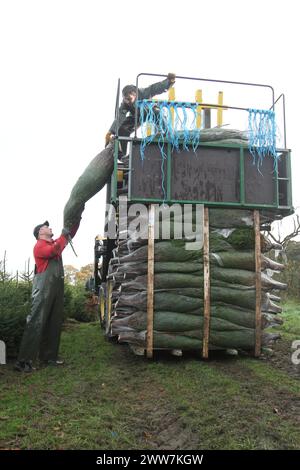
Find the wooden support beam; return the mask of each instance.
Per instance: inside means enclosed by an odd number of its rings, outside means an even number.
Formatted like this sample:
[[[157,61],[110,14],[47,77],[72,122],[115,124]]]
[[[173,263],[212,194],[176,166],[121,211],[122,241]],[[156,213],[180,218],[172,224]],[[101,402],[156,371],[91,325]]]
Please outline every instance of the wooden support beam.
[[[206,206],[204,209],[203,242],[203,253],[204,275],[204,311],[203,334],[202,357],[207,359],[209,354],[210,313],[210,275],[209,252],[209,210]]]
[[[149,208],[148,233],[148,266],[147,289],[147,323],[146,352],[146,356],[151,359],[153,356],[153,331],[154,309],[154,229],[155,207],[152,203]]]
[[[260,226],[260,214],[258,210],[254,210],[254,221],[255,243],[255,261],[256,283],[256,298],[255,321],[255,349],[254,353],[255,357],[259,357],[261,353],[261,249]]]
[[[105,317],[105,301],[104,292],[103,292],[100,287],[100,318],[102,323],[104,323]]]

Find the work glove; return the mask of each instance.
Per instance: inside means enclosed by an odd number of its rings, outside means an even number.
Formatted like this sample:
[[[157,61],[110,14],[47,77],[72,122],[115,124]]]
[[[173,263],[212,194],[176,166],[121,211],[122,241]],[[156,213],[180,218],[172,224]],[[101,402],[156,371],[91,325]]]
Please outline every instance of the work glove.
[[[63,228],[62,231],[61,235],[62,235],[66,238],[67,242],[71,237],[71,234],[69,230],[67,228]]]
[[[175,83],[176,75],[173,73],[168,73],[167,77],[170,84],[171,85],[173,85]]]
[[[105,147],[111,142],[112,142],[115,136],[113,133],[109,132],[105,135]]]

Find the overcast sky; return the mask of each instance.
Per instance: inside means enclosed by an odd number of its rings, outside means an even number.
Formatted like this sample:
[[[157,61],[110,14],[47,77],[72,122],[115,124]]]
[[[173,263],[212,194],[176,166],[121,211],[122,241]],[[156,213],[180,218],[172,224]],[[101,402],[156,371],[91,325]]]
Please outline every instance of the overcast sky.
[[[284,91],[287,102],[287,146],[293,150],[294,206],[300,205],[298,124],[299,112],[299,69],[297,48],[300,42],[298,4],[293,0],[210,1],[190,0],[179,2],[165,0],[137,1],[133,0],[109,2],[101,0],[0,0],[0,202],[1,206],[0,257],[7,251],[8,265],[11,270],[22,269],[27,258],[31,257],[34,243],[32,232],[34,226],[48,218],[56,236],[60,234],[63,218],[63,209],[74,183],[93,157],[103,149],[104,137],[113,119],[117,81],[120,76],[122,86],[134,82],[138,72],[166,73],[173,71],[178,75],[272,84],[277,96]],[[104,190],[87,203],[81,226],[73,242],[80,258],[75,258],[69,246],[64,253],[64,263],[79,267],[93,261],[93,237],[103,230]]]

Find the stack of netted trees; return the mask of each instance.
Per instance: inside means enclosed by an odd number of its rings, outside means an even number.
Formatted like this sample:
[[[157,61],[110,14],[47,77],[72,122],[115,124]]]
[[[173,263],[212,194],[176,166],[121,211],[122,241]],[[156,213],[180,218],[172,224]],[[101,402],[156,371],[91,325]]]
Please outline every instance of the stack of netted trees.
[[[209,219],[210,301],[210,317],[209,350],[222,349],[253,350],[255,346],[255,311],[256,307],[255,268],[255,240],[253,226],[253,212],[242,210],[210,209]],[[160,349],[201,350],[203,339],[204,300],[203,263],[203,248],[190,250],[192,241],[185,239],[175,239],[165,240],[161,239],[155,240],[154,253],[154,295],[153,348]],[[110,264],[108,278],[113,282],[112,297],[112,316],[110,330],[111,335],[118,336],[119,340],[146,349],[147,317],[147,273],[148,241],[137,238],[132,240],[128,231],[128,240],[119,240]],[[263,254],[270,250],[273,246],[261,235],[261,326],[262,330],[261,341],[263,346],[270,346],[279,335],[264,331],[269,327],[279,324],[283,321],[276,316],[282,309],[273,302],[281,299],[274,292],[285,289],[286,285],[272,279],[272,272],[283,270],[283,265],[276,263]],[[171,228],[171,238],[176,228],[176,220],[172,219]]]

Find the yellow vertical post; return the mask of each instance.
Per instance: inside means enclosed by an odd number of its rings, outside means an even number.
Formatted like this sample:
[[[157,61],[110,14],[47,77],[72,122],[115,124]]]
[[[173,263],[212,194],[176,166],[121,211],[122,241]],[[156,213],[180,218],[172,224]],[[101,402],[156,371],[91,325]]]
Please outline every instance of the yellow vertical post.
[[[171,87],[168,92],[168,97],[169,101],[175,101],[175,88],[173,87]],[[174,126],[174,107],[171,107],[170,110],[171,110],[172,126],[173,128]]]
[[[150,136],[152,132],[152,126],[149,124],[147,124],[146,133],[148,138]]]
[[[217,126],[222,126],[223,124],[223,108],[217,108]],[[218,104],[219,106],[223,106],[223,92],[221,91],[219,91],[218,96]]]
[[[201,127],[201,118],[202,106],[197,106],[196,126],[197,129],[200,129]],[[202,90],[198,89],[195,94],[195,99],[196,103],[202,103]]]

